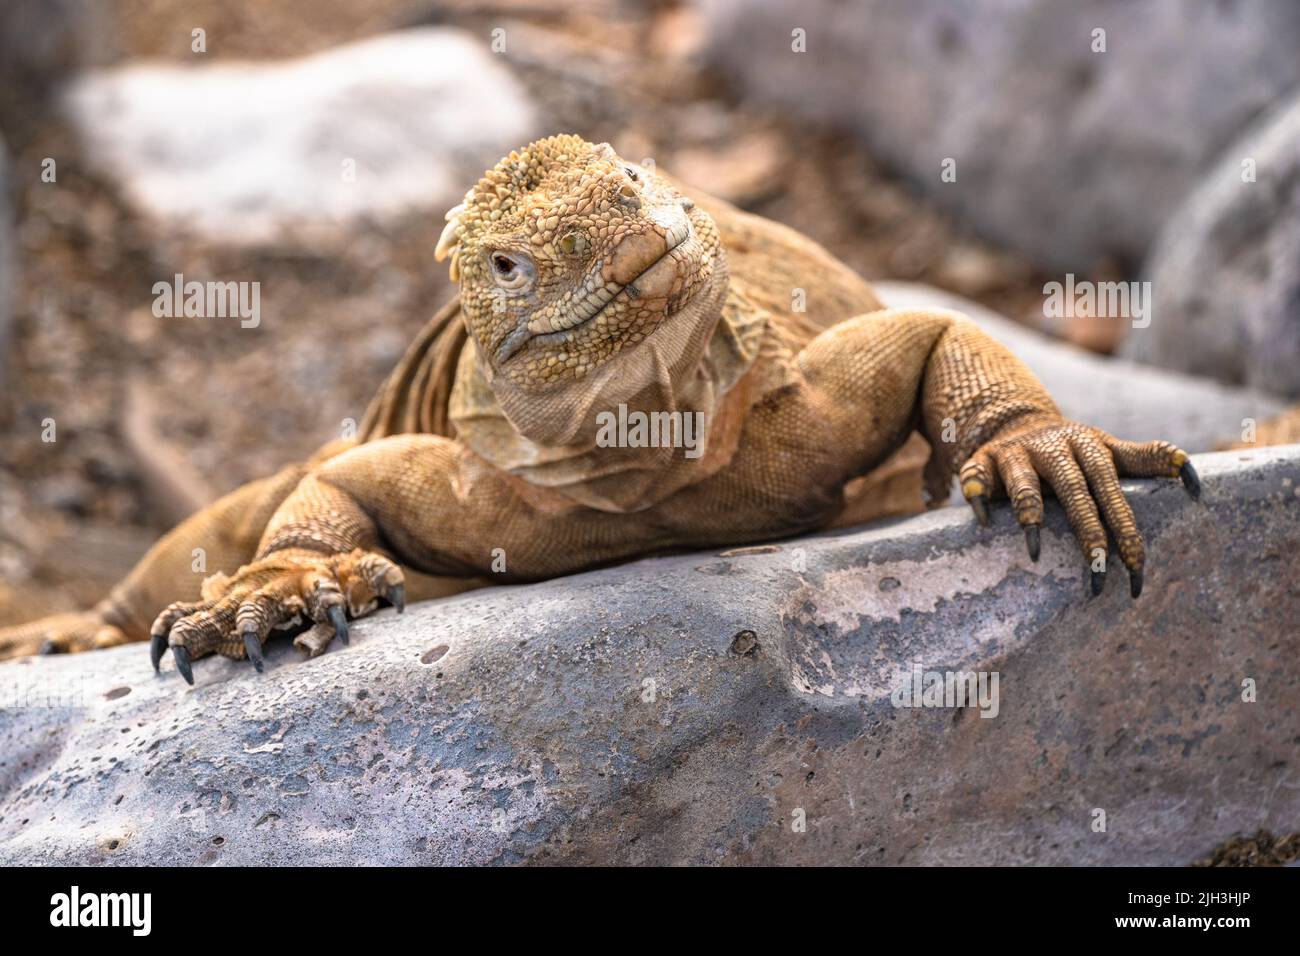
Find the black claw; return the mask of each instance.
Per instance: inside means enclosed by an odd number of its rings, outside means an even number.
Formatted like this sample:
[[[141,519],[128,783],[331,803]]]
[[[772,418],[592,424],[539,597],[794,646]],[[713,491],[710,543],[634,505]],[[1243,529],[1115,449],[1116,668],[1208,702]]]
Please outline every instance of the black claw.
[[[258,673],[262,673],[264,669],[264,659],[259,635],[256,627],[245,629],[242,633],[243,640],[247,656]]]
[[[405,594],[404,585],[398,584],[388,588],[385,598],[396,610],[399,614],[403,612],[405,607]]]
[[[54,641],[50,639],[46,639],[40,646],[38,650],[38,654],[43,656],[58,653],[58,648]]]
[[[330,622],[334,627],[337,636],[344,645],[349,644],[349,634],[345,614],[342,605],[336,604],[329,607],[327,614]]]
[[[976,495],[969,499],[971,506],[974,511],[978,521],[983,526],[989,526],[989,517],[988,500],[986,496],[982,495]]]
[[[1191,462],[1187,461],[1181,466],[1179,474],[1182,482],[1187,492],[1193,500],[1199,500],[1201,493],[1201,483],[1198,475]]]
[[[193,686],[194,681],[189,653],[185,647],[178,645],[172,647],[175,664],[177,670],[189,685]]]
[[[1093,596],[1100,595],[1103,591],[1106,575],[1106,571],[1091,571],[1091,592]]]
[[[167,647],[167,638],[163,635],[155,634],[151,636],[150,657],[154,669],[156,673],[160,673],[160,662]]]
[[[1040,557],[1041,542],[1040,535],[1040,527],[1037,525],[1026,525],[1024,529],[1028,553],[1032,561],[1038,562]]]
[[[1135,599],[1139,597],[1143,588],[1144,578],[1142,569],[1130,570],[1130,585],[1131,597]]]

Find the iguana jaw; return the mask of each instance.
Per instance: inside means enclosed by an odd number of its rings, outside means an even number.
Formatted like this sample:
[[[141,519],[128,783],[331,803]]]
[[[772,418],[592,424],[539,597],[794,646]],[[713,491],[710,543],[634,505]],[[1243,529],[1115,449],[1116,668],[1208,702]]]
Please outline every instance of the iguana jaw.
[[[689,217],[682,215],[666,225],[662,232],[644,233],[626,239],[605,262],[600,263],[559,314],[534,318],[507,337],[497,351],[496,360],[500,366],[532,341],[542,343],[563,342],[575,329],[601,317],[619,297],[638,299],[646,295],[667,297],[676,277],[686,255],[674,253],[695,236]]]

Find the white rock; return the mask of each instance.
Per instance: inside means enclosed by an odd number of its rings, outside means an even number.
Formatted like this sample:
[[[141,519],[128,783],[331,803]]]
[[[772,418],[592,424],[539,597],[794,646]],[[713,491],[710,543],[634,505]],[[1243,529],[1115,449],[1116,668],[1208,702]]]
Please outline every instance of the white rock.
[[[455,203],[489,165],[536,134],[533,104],[512,74],[471,35],[454,29],[426,28],[380,36],[296,60],[268,63],[218,63],[204,66],[134,65],[85,75],[68,89],[64,102],[98,167],[120,183],[137,207],[178,229],[237,244],[273,239],[284,228],[337,225],[359,217],[389,218],[417,208],[439,211]],[[354,182],[345,174],[354,162]]]

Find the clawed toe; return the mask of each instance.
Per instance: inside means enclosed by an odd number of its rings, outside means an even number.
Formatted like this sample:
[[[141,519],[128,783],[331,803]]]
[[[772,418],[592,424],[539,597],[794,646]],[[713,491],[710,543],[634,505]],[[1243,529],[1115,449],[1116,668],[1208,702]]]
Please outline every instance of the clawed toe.
[[[264,642],[274,630],[305,620],[311,626],[309,640],[294,640],[312,656],[323,652],[335,636],[345,645],[350,643],[348,616],[366,614],[381,598],[401,612],[405,606],[405,588],[400,568],[381,554],[359,550],[345,554],[327,555],[305,552],[293,554],[275,553],[242,568],[232,576],[215,576],[204,583],[204,602],[173,604],[159,614],[151,630],[150,658],[156,672],[167,647],[171,648],[177,670],[190,685],[194,684],[192,661],[214,652],[233,659],[247,659],[258,673],[265,672]]]
[[[177,670],[188,684],[194,686],[194,681],[189,652],[183,645],[174,645],[172,648],[175,665]]]
[[[400,614],[404,612],[405,606],[405,590],[402,584],[388,586],[383,595],[385,600],[396,609],[396,612]]]
[[[150,654],[152,666],[156,673],[160,673],[160,663],[163,655],[168,646],[168,640],[165,633],[152,633],[151,638]]]
[[[1106,575],[1106,571],[1092,571],[1090,579],[1091,592],[1093,596],[1097,596],[1103,593]]]
[[[1027,549],[1029,556],[1033,562],[1038,562],[1040,557],[1041,545],[1040,525],[1028,525],[1024,527]]]
[[[970,457],[960,471],[963,492],[980,524],[989,523],[989,500],[1003,496],[1010,500],[1023,531],[1029,557],[1036,562],[1040,558],[1043,511],[1042,484],[1048,485],[1061,505],[1089,565],[1086,588],[1093,597],[1104,593],[1109,558],[1118,557],[1128,571],[1130,596],[1135,599],[1143,593],[1146,547],[1130,504],[1121,487],[1120,477],[1179,478],[1192,500],[1200,500],[1202,483],[1186,452],[1163,440],[1140,443],[1117,439],[1097,429],[1061,419],[1024,428],[1009,437],[988,442]]]
[[[348,645],[350,641],[347,622],[343,608],[341,605],[336,604],[329,607],[328,612],[328,618],[334,629],[336,635],[344,645]]]
[[[246,627],[242,633],[243,641],[246,655],[258,673],[264,672],[264,658],[261,645],[261,640],[256,627]]]

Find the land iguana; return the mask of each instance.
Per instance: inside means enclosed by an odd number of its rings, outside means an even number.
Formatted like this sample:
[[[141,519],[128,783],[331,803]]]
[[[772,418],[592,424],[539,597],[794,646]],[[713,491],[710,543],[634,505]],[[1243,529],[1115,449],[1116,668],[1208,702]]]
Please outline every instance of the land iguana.
[[[313,655],[348,633],[347,620],[389,603],[488,583],[545,579],[651,553],[758,542],[864,519],[882,510],[882,471],[919,432],[929,459],[889,473],[942,502],[955,476],[978,521],[987,524],[991,500],[1008,497],[1034,560],[1039,556],[1044,481],[1063,506],[1092,574],[1081,574],[1095,595],[1103,589],[1111,535],[1136,598],[1142,589],[1146,551],[1119,477],[1179,477],[1194,499],[1201,486],[1186,453],[1166,441],[1132,442],[1064,418],[1043,386],[1015,357],[956,312],[884,308],[866,282],[812,241],[787,228],[685,188],[666,174],[620,158],[610,146],[561,134],[538,141],[501,159],[450,212],[434,257],[448,261],[460,294],[426,325],[373,400],[354,442],[334,442],[304,462],[227,494],[165,535],[98,607],[0,631],[0,655],[82,650],[149,638],[155,669],[169,647],[178,671],[192,684],[192,661],[213,652],[263,667],[263,644],[278,627],[307,626],[296,642]],[[608,414],[669,422],[687,415],[700,424],[693,451],[680,441],[609,440]],[[190,565],[199,547],[215,573],[201,581]]]

